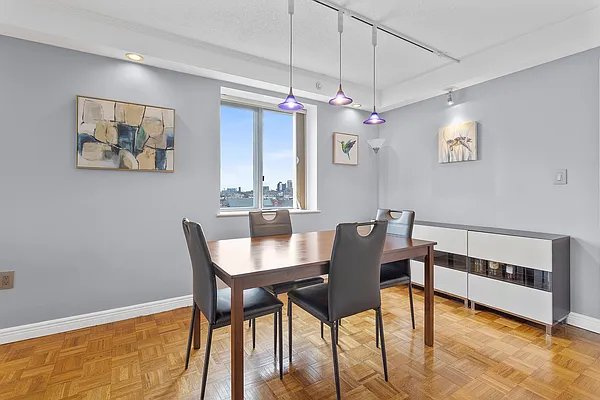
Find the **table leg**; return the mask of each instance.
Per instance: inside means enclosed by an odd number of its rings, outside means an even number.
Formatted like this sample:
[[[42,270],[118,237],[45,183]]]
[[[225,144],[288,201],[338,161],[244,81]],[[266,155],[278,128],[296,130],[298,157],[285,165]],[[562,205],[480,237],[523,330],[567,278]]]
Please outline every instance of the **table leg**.
[[[428,246],[428,251],[424,261],[425,265],[424,274],[424,285],[425,307],[425,317],[424,326],[425,332],[424,337],[424,341],[427,346],[433,346],[434,338],[434,263],[434,253],[433,246]]]
[[[239,400],[244,398],[244,359],[243,338],[244,340],[243,323],[244,318],[243,311],[243,290],[239,282],[233,280],[231,287],[231,384],[232,400]]]
[[[199,349],[201,345],[201,315],[200,308],[196,306],[196,311],[195,315],[193,333],[193,343],[194,349]]]

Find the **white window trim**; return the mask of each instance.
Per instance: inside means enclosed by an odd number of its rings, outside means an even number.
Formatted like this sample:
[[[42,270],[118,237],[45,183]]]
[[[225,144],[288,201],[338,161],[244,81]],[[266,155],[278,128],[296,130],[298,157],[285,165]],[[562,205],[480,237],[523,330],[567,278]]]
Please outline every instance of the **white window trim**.
[[[229,217],[247,217],[250,211],[259,211],[257,210],[247,210],[243,211],[239,210],[233,211],[228,211],[224,209],[220,209],[220,212],[216,215],[218,218]],[[321,210],[292,209],[288,209],[290,214],[317,214],[321,213]],[[278,209],[264,209],[263,212],[274,212]]]
[[[292,214],[303,214],[320,213],[317,203],[317,105],[305,104],[305,110],[301,111],[305,114],[305,133],[306,149],[305,153],[306,161],[306,209],[295,208],[297,203],[294,208],[287,208]],[[221,101],[232,103],[236,103],[241,106],[252,107],[282,111],[276,106],[282,99],[257,93],[256,93],[225,87],[221,87]],[[218,217],[235,216],[247,216],[250,211],[260,210],[258,208],[237,208],[230,210],[223,208],[219,208]],[[255,157],[260,157],[257,161],[255,167],[255,174],[262,164],[262,154],[255,154]],[[260,184],[260,191],[255,187],[254,189],[255,193],[262,193],[262,180],[255,178],[255,185]],[[270,208],[263,211],[275,211],[277,208]],[[263,146],[254,146],[256,151]],[[219,194],[221,182],[219,176]],[[262,199],[256,201],[262,204]],[[259,124],[258,129],[263,129]],[[255,135],[258,130],[254,129]]]

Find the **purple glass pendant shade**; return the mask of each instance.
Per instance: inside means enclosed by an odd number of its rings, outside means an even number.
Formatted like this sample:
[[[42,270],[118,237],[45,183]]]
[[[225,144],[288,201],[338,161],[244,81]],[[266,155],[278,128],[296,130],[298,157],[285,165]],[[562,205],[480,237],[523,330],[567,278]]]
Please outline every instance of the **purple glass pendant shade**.
[[[386,122],[385,119],[381,118],[374,108],[373,107],[373,111],[367,119],[362,122],[365,124],[374,124],[372,125],[378,124],[382,124]]]
[[[329,100],[329,104],[332,105],[338,106],[347,105],[351,104],[353,102],[352,98],[347,97],[343,91],[341,84],[340,83],[337,93],[335,97]]]
[[[278,105],[279,108],[283,110],[290,111],[296,111],[304,109],[304,108],[303,104],[296,100],[291,87],[288,95],[284,101]]]

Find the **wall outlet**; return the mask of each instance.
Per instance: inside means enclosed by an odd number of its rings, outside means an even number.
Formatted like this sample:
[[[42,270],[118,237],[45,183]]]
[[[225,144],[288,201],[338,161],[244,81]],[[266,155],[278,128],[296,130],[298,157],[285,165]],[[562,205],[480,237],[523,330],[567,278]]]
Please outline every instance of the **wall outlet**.
[[[12,289],[14,286],[14,271],[7,271],[5,272],[0,272],[0,290],[3,289]]]

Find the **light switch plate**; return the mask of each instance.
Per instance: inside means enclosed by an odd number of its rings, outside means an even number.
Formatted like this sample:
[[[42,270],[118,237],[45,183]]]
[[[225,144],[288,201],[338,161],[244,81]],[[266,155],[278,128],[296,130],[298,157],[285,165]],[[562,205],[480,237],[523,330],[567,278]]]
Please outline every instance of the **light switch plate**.
[[[7,271],[5,272],[0,272],[0,290],[3,289],[12,289],[14,286],[14,271]]]
[[[554,180],[554,184],[557,185],[566,185],[567,183],[567,170],[565,169],[560,169],[555,171]]]

